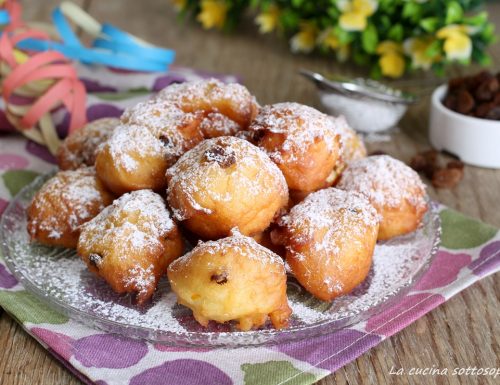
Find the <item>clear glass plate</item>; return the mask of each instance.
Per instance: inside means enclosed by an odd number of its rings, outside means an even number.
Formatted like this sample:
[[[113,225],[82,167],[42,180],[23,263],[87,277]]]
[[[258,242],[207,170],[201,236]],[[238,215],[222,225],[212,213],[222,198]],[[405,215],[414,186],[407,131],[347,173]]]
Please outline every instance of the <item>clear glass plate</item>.
[[[30,242],[26,229],[26,208],[35,193],[52,174],[38,178],[19,193],[6,209],[0,224],[0,240],[7,265],[20,282],[30,291],[51,307],[86,325],[106,331],[166,344],[193,346],[248,346],[280,343],[325,334],[365,320],[408,292],[421,275],[428,269],[440,243],[440,220],[434,204],[425,216],[422,226],[414,233],[377,244],[374,255],[373,265],[367,279],[349,295],[342,296],[331,303],[323,302],[312,297],[290,276],[288,282],[288,295],[293,314],[289,327],[283,330],[275,330],[269,325],[257,331],[239,332],[230,324],[210,323],[208,328],[203,328],[194,320],[189,309],[178,305],[166,279],[162,280],[152,302],[143,307],[136,306],[129,295],[116,295],[104,281],[89,272],[73,250],[45,246]]]

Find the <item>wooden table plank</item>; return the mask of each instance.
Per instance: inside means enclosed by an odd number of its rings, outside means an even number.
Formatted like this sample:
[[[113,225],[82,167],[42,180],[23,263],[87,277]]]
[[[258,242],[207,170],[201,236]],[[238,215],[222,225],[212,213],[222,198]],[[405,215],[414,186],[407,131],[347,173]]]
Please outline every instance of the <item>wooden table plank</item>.
[[[284,101],[296,101],[319,107],[314,88],[297,74],[299,67],[325,72],[339,71],[345,74],[359,74],[363,70],[350,65],[340,65],[332,60],[316,55],[306,56],[289,54],[288,43],[273,36],[257,36],[252,21],[248,20],[232,35],[204,31],[195,23],[179,24],[175,21],[176,16],[167,2],[162,0],[143,0],[139,2],[112,0],[98,2],[93,0],[90,7],[92,13],[102,21],[108,21],[159,45],[171,47],[177,50],[177,64],[215,72],[239,74],[262,104]],[[397,334],[318,383],[322,385],[379,383],[388,384],[473,384],[480,382],[493,385],[493,378],[407,376],[399,377],[389,374],[390,368],[433,367],[448,368],[474,366],[500,367],[500,322],[497,315],[500,298],[500,275],[496,274],[475,284]],[[0,340],[6,348],[0,352],[0,384],[76,384],[80,382],[68,372],[4,313],[0,317]],[[430,195],[441,202],[500,228],[500,213],[498,199],[500,188],[500,172],[467,166],[464,181],[453,190],[429,190]],[[368,144],[371,150],[382,150],[407,162],[417,150],[428,148],[427,133],[428,97],[412,108],[400,124],[401,131],[393,135],[391,142]],[[48,20],[51,9],[58,1],[25,0],[26,19]],[[500,27],[500,4],[490,2],[487,6],[496,25]],[[500,69],[500,48],[497,44],[492,50],[496,70]],[[451,73],[474,72],[477,68],[456,68]],[[426,73],[424,79],[440,82]]]
[[[0,354],[0,384],[5,385],[25,385],[29,384],[52,385],[61,385],[80,384],[80,381],[46,351],[42,347],[38,342],[25,333],[21,327],[11,318],[4,313],[0,319],[0,346],[2,346],[2,350]]]

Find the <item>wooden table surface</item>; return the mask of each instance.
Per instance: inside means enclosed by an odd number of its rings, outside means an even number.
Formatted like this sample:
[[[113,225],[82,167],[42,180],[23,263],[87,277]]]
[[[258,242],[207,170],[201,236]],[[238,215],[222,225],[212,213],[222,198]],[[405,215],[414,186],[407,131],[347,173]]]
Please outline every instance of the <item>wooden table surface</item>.
[[[240,74],[245,83],[262,104],[284,101],[295,101],[319,107],[314,88],[297,74],[299,67],[325,72],[338,70],[346,74],[363,74],[363,69],[346,65],[341,66],[331,59],[318,56],[297,56],[290,53],[286,42],[273,36],[259,36],[251,20],[245,21],[235,33],[228,35],[212,31],[206,32],[193,22],[179,24],[169,2],[165,0],[151,0],[131,1],[110,0],[104,1],[90,0],[79,2],[101,21],[107,21],[159,45],[174,48],[177,52],[177,64],[215,72]],[[500,275],[496,274],[478,282],[392,337],[318,383],[322,385],[341,384],[475,384],[481,381],[486,384],[499,383],[491,377],[465,377],[396,376],[388,374],[391,368],[431,367],[446,368],[450,371],[456,367],[500,367]],[[29,336],[0,307],[0,385],[20,384],[76,384],[81,383]],[[453,190],[436,190],[429,186],[430,195],[439,201],[468,215],[500,228],[500,172],[467,166],[465,170],[464,180]],[[416,151],[427,148],[428,96],[419,105],[412,107],[400,124],[401,130],[393,135],[391,141],[369,144],[369,150],[381,150],[407,162]],[[24,7],[26,20],[49,20],[50,11],[59,1],[25,0]],[[490,2],[487,7],[493,20],[500,30],[500,2]],[[491,47],[495,71],[500,69],[500,45]],[[477,68],[457,68],[450,71],[450,75],[477,71]],[[441,81],[427,74],[423,83],[433,83]]]

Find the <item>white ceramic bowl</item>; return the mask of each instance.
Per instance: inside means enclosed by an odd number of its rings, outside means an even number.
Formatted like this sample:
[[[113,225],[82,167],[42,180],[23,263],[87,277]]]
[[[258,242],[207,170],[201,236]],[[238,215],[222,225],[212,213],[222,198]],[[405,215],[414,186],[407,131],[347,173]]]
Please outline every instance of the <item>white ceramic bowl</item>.
[[[464,162],[476,166],[491,168],[500,168],[500,121],[476,118],[464,115],[451,110],[444,106],[442,102],[447,92],[447,85],[442,85],[433,92],[431,103],[430,118],[430,127],[429,132],[431,145],[439,150],[445,150],[457,156]]]

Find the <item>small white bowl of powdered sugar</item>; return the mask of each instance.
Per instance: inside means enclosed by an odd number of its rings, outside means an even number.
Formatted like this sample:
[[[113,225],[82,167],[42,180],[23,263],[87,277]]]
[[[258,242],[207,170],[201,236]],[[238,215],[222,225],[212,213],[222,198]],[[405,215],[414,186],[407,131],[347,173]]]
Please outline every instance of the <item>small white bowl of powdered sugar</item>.
[[[300,73],[315,83],[318,88],[321,102],[329,114],[337,116],[341,115],[345,116],[350,125],[358,132],[369,133],[382,132],[395,127],[406,111],[409,105],[417,101],[416,96],[389,87],[379,82],[363,78],[349,79],[339,79],[331,80],[324,77],[320,74],[301,69]]]

